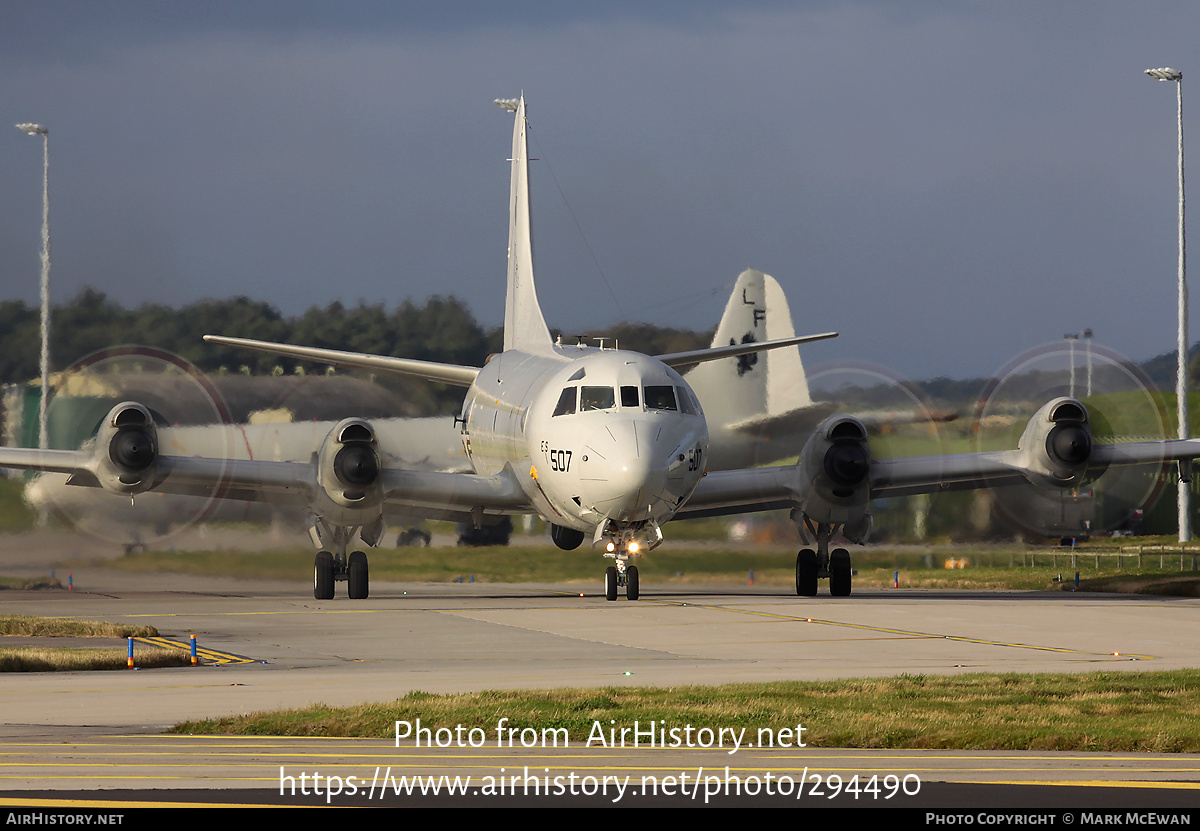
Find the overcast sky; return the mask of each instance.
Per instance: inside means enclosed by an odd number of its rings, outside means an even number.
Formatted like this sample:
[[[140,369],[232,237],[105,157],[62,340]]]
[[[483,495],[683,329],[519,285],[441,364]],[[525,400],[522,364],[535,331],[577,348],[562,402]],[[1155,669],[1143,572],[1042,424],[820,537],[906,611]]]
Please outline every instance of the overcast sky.
[[[50,127],[53,298],[63,302],[87,284],[128,305],[242,295],[269,300],[288,315],[335,300],[387,304],[449,293],[466,300],[484,326],[502,322],[511,118],[490,102],[524,92],[530,114],[536,273],[546,320],[568,332],[598,333],[622,318],[697,329],[714,327],[736,274],[753,266],[781,280],[799,332],[838,330],[842,338],[804,348],[807,360],[860,359],[915,377],[988,375],[1024,350],[1090,327],[1097,341],[1138,360],[1174,349],[1176,281],[1176,86],[1150,80],[1143,69],[1170,65],[1195,78],[1200,5],[1193,2],[749,2],[206,2],[202,3],[0,0],[0,187],[0,299],[38,300],[42,147],[10,125],[33,120]],[[1190,104],[1185,81],[1185,132],[1199,140],[1200,86]]]

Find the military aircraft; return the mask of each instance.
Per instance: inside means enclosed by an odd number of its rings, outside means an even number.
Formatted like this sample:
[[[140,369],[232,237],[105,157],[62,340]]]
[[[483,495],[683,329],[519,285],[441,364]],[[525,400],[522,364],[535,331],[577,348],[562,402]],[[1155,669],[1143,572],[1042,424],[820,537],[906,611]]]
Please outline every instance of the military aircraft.
[[[67,370],[51,403],[52,421],[60,404],[71,410],[81,395],[88,406],[72,420],[81,433],[101,414],[87,415],[106,399],[112,404],[130,397],[141,401],[156,415],[161,449],[176,455],[300,462],[311,460],[338,420],[292,419],[293,409],[308,410],[306,383],[287,386],[281,396],[289,408],[252,413],[249,423],[222,423],[226,396],[185,360],[151,348],[122,346],[86,357]],[[798,345],[767,352],[723,359],[695,367],[685,376],[704,409],[710,434],[709,470],[766,464],[792,455],[823,418],[834,411],[833,404],[811,400]],[[71,486],[68,474],[44,473],[28,482],[24,499],[41,514],[56,511],[83,532],[124,545],[128,551],[161,540],[195,522],[270,522],[307,527],[311,535],[319,527],[309,506],[284,506],[258,501],[178,494],[147,494],[133,503],[103,489]],[[441,417],[371,417],[382,464],[410,469],[449,472],[471,472],[457,422]],[[790,311],[781,286],[771,276],[749,268],[736,279],[711,345],[795,337]],[[511,524],[502,520],[492,527],[466,530],[459,542],[507,540]],[[344,414],[352,412],[358,397],[375,387],[355,388],[344,378]],[[390,527],[410,525],[413,518],[385,503],[385,517]],[[428,535],[412,527],[401,537],[428,540]],[[912,418],[889,411],[888,424]],[[322,389],[313,394],[322,401],[329,396]],[[855,413],[870,424],[870,413]],[[319,535],[313,535],[318,549],[322,548]],[[179,425],[180,418],[199,423]]]
[[[369,596],[367,555],[347,549],[354,535],[373,546],[382,534],[385,510],[393,506],[413,514],[482,524],[487,517],[535,512],[551,524],[554,543],[569,551],[588,541],[614,562],[605,572],[606,598],[615,601],[622,586],[631,601],[640,597],[639,573],[630,558],[664,542],[663,525],[674,518],[786,508],[817,542],[796,555],[796,593],[815,596],[819,577],[829,577],[832,596],[850,595],[852,570],[848,551],[829,547],[836,532],[860,544],[870,531],[870,498],[1019,482],[1069,488],[1105,466],[1189,459],[1200,454],[1200,440],[1095,445],[1086,407],[1074,398],[1060,397],[1045,404],[1031,419],[1015,450],[872,460],[865,423],[847,414],[830,414],[805,443],[795,465],[710,471],[708,423],[694,390],[678,371],[691,366],[836,337],[835,332],[752,341],[658,356],[552,340],[535,291],[530,227],[525,105],[521,99],[502,103],[514,113],[508,268],[503,351],[474,367],[215,336],[205,340],[311,361],[437,381],[467,388],[457,425],[472,473],[419,471],[386,464],[379,450],[379,432],[368,419],[348,418],[333,426],[312,461],[290,462],[162,454],[153,415],[137,401],[118,404],[105,416],[92,447],[80,451],[0,449],[0,466],[68,472],[74,484],[96,486],[131,497],[147,492],[207,494],[218,488],[225,498],[299,503],[311,509],[324,545],[314,563],[314,596],[332,598],[335,580],[346,579],[351,599]]]

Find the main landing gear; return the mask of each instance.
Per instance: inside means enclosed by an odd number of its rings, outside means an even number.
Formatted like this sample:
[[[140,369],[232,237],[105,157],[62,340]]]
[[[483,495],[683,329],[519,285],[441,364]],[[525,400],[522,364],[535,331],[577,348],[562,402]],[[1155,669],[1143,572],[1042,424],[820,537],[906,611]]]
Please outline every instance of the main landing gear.
[[[817,551],[807,547],[798,552],[796,563],[796,592],[798,596],[816,596],[818,579],[828,577],[831,597],[845,597],[851,594],[853,572],[849,552],[842,547],[829,551],[830,541],[836,529],[835,525],[828,523],[817,523],[815,529],[806,517],[805,521],[817,542]]]
[[[367,556],[361,549],[347,554],[347,549],[359,528],[353,527],[321,525],[319,533],[313,533],[313,538],[320,546],[329,545],[333,550],[322,549],[316,554],[314,562],[314,597],[318,600],[333,599],[336,582],[346,582],[349,599],[366,599],[369,595],[369,570]],[[363,541],[370,545],[376,545],[378,538],[374,533],[363,534]],[[378,530],[382,534],[382,524]]]
[[[344,552],[339,556],[327,551],[321,551],[316,554],[314,565],[314,598],[320,600],[333,599],[335,582],[343,581],[347,582],[347,591],[349,599],[366,599],[369,595],[369,572],[367,556],[363,551],[354,551],[347,556]]]

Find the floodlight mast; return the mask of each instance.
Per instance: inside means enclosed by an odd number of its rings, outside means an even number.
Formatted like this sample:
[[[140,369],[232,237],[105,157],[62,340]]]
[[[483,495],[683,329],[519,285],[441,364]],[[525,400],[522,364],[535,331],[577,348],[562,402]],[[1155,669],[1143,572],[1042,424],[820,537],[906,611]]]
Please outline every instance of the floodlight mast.
[[[49,328],[50,306],[49,294],[50,256],[49,207],[48,182],[48,129],[39,124],[31,123],[15,124],[17,129],[32,135],[40,135],[43,140],[44,159],[43,182],[43,213],[40,293],[41,297],[41,341],[40,362],[41,390],[39,406],[39,449],[48,449],[48,430],[47,411],[49,392]]]
[[[1188,408],[1188,343],[1185,233],[1184,148],[1182,109],[1182,72],[1169,67],[1144,70],[1146,75],[1161,81],[1174,81],[1177,87],[1178,157],[1178,344],[1177,393],[1178,437],[1184,439],[1191,437]],[[1190,513],[1190,462],[1180,461],[1179,466],[1179,479],[1177,497],[1179,520],[1179,542],[1191,541]]]

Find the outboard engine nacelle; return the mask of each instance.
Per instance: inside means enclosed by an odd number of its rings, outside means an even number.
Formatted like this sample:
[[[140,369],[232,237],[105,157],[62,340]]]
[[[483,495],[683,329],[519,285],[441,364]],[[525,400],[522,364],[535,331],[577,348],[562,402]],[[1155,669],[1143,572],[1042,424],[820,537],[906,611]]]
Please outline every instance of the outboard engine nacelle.
[[[157,429],[152,415],[146,407],[134,402],[124,402],[111,409],[102,422],[96,437],[95,451],[96,457],[94,474],[105,489],[118,494],[133,495],[147,491],[156,482],[158,454]]]
[[[798,463],[797,507],[813,521],[846,525],[847,531],[862,527],[864,534],[869,525],[867,510],[869,501],[871,457],[866,428],[859,420],[847,415],[835,415],[825,420],[804,445]]]
[[[1077,400],[1063,397],[1050,401],[1032,417],[1021,437],[1018,446],[1022,467],[1033,480],[1059,487],[1072,487],[1082,482],[1087,475],[1092,448],[1091,426],[1087,409]]]

